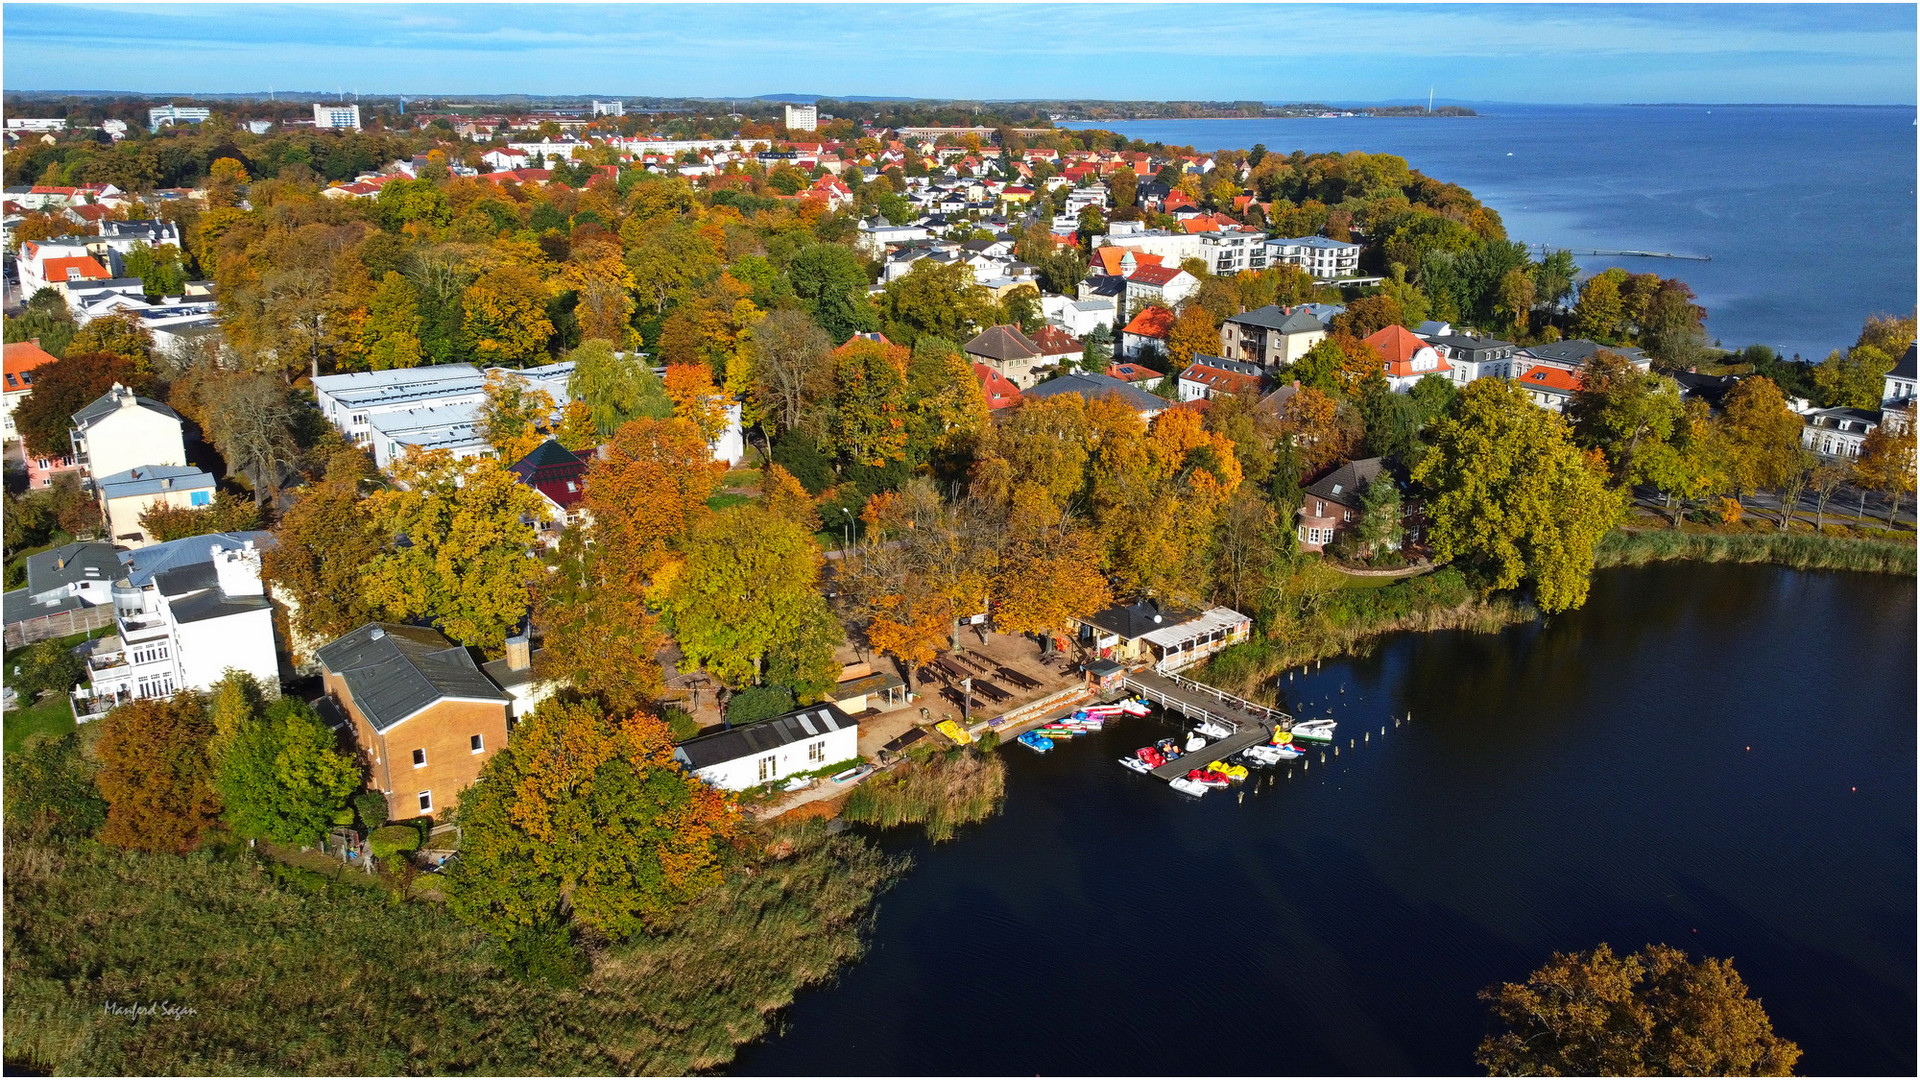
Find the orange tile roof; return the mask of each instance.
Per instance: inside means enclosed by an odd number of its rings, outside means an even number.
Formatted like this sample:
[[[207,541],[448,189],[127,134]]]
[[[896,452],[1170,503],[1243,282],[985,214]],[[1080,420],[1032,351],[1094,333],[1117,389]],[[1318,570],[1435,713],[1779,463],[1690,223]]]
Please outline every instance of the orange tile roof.
[[[1554,367],[1540,366],[1530,370],[1518,380],[1531,389],[1541,389],[1552,390],[1570,394],[1579,389],[1580,383],[1578,373]]]
[[[57,359],[38,345],[36,341],[29,341],[4,345],[4,389],[8,392],[27,390],[31,387],[30,371],[42,365],[53,362]]]
[[[981,382],[988,410],[994,410],[1018,404],[1021,399],[1020,391],[1016,385],[986,364],[976,362],[971,365],[975,375]]]
[[[1134,382],[1154,379],[1160,377],[1160,373],[1140,365],[1128,362],[1112,363],[1105,372],[1108,376],[1128,382]]]
[[[1129,277],[1129,281],[1151,286],[1165,286],[1184,271],[1180,267],[1161,265],[1145,265],[1137,268]]]
[[[1032,336],[1033,343],[1040,348],[1042,356],[1064,355],[1083,352],[1083,344],[1057,326],[1048,323]]]
[[[1197,362],[1190,365],[1180,376],[1181,380],[1206,385],[1216,390],[1234,394],[1259,392],[1262,381],[1259,376],[1226,370]]]
[[[1136,266],[1148,266],[1159,265],[1162,261],[1162,256],[1145,253],[1133,248],[1122,246],[1105,246],[1094,250],[1093,256],[1102,273],[1111,276],[1119,276],[1121,272],[1121,264],[1126,254],[1133,254]]]
[[[1123,333],[1132,333],[1139,336],[1164,339],[1170,331],[1175,319],[1175,314],[1171,309],[1157,306],[1149,306],[1140,311],[1123,329]]]
[[[68,270],[77,270],[80,279],[109,280],[113,276],[91,256],[50,258],[43,261],[43,275],[48,282],[58,282],[70,280]]]
[[[1416,374],[1412,366],[1415,355],[1422,349],[1433,351],[1436,358],[1436,366],[1425,373],[1450,371],[1448,363],[1437,351],[1402,326],[1391,325],[1368,336],[1364,342],[1382,357],[1386,373],[1391,376],[1406,376]]]

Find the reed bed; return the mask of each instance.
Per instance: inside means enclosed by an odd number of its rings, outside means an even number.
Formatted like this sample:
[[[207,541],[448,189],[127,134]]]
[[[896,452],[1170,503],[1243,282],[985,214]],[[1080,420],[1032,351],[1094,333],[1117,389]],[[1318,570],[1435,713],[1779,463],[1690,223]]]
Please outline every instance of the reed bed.
[[[921,824],[935,843],[950,839],[960,826],[984,820],[996,813],[1005,795],[1005,761],[997,755],[961,748],[916,759],[866,779],[851,794],[842,813],[847,820],[884,827]]]

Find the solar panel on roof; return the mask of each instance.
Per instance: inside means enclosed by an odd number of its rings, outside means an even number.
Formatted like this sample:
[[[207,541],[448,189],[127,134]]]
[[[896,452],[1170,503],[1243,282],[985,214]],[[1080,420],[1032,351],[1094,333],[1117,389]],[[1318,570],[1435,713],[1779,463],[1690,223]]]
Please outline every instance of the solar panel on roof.
[[[800,724],[808,735],[814,735],[819,733],[814,727],[809,717],[805,714],[801,714],[798,718]]]

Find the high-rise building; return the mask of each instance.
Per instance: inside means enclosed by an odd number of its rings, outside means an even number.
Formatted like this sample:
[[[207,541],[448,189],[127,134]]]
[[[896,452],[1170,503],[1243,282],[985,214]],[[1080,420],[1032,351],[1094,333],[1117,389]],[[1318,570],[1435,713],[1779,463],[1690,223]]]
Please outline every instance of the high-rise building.
[[[340,104],[315,104],[313,108],[316,128],[346,129],[359,130],[361,126],[360,116],[357,104],[348,105]]]
[[[592,105],[592,116],[604,116],[622,117],[624,113],[623,100],[606,101],[593,100]]]
[[[818,115],[817,107],[813,105],[790,105],[785,106],[785,126],[791,131],[813,131],[817,129]]]
[[[156,131],[163,127],[179,123],[202,123],[210,119],[210,109],[202,107],[182,107],[169,105],[149,109],[149,125],[151,130]]]

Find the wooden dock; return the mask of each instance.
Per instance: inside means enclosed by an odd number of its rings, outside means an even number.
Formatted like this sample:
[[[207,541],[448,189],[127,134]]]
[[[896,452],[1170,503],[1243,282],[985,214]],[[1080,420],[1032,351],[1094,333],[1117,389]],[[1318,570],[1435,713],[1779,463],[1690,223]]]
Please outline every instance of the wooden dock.
[[[1124,678],[1126,688],[1164,709],[1178,713],[1194,721],[1209,720],[1227,728],[1231,734],[1194,753],[1186,754],[1154,770],[1152,775],[1166,781],[1185,775],[1187,771],[1269,740],[1276,726],[1291,727],[1293,718],[1282,711],[1248,701],[1211,686],[1168,673],[1149,670],[1128,673]]]
[[[1271,737],[1272,729],[1271,725],[1261,724],[1237,732],[1229,737],[1213,742],[1201,749],[1178,757],[1153,770],[1152,775],[1159,779],[1167,781],[1184,776],[1190,771],[1267,741]]]

